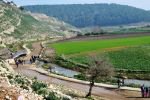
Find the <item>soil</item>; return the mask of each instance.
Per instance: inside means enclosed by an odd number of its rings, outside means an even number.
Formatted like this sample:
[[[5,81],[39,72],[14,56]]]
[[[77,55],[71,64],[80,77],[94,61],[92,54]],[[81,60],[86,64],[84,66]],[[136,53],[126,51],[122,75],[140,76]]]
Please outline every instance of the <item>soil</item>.
[[[16,93],[18,92],[14,90],[14,88],[1,87],[0,90],[0,100],[5,100],[5,97],[8,96],[13,100],[17,100],[18,95],[19,97],[19,93]]]

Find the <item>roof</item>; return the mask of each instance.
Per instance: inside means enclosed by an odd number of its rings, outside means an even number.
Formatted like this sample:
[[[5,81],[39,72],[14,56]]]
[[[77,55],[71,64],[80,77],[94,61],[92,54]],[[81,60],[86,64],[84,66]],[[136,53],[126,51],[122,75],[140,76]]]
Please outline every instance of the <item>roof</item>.
[[[17,58],[24,55],[27,55],[27,51],[25,50],[19,50],[21,51],[17,51],[17,52],[13,54],[13,59]]]

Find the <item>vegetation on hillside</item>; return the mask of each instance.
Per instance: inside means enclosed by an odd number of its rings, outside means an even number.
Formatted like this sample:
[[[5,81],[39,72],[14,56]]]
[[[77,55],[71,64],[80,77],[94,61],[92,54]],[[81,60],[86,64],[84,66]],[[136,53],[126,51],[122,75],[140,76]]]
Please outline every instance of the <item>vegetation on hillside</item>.
[[[124,5],[112,4],[76,4],[72,5],[39,5],[29,6],[25,6],[25,9],[30,11],[33,12],[45,13],[46,15],[55,17],[77,27],[97,26],[105,26],[120,25],[134,23],[148,21],[150,21],[150,13],[147,11],[140,9]]]
[[[40,40],[41,39],[50,38],[59,36],[63,37],[72,36],[73,34],[74,33],[78,31],[76,28],[70,25],[51,17],[49,17],[43,14],[34,14],[24,11],[21,10],[15,6],[5,3],[1,2],[3,3],[0,3],[0,41],[2,41],[4,43],[11,43],[21,40],[19,39],[26,41],[32,40],[34,41],[38,39]]]

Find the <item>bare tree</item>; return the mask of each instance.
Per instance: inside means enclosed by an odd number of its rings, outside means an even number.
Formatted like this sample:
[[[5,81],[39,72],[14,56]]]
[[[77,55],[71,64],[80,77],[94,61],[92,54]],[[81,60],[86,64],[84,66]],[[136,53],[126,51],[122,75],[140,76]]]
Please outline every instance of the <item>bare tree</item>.
[[[94,63],[91,64],[90,67],[87,72],[87,75],[89,79],[90,83],[89,85],[90,85],[89,91],[87,95],[85,96],[87,97],[91,96],[92,89],[94,85],[96,79],[109,77],[112,76],[114,71],[113,72],[113,68],[110,64],[103,60],[104,61],[98,61],[94,60]]]

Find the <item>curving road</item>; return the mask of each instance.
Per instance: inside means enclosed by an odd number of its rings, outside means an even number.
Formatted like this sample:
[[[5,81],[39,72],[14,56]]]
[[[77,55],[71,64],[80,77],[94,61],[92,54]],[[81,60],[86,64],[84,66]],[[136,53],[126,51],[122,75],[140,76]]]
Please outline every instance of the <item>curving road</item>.
[[[21,73],[21,74],[30,78],[37,77],[38,80],[51,83],[55,84],[62,85],[66,86],[70,88],[76,89],[83,92],[88,92],[89,86],[84,84],[76,83],[68,81],[55,78],[41,74],[33,70],[31,70],[27,68],[20,67],[20,68],[15,69],[16,72]],[[92,94],[95,95],[107,98],[113,100],[124,100],[126,99],[122,96],[116,93],[115,90],[110,90],[100,87],[93,87]]]
[[[47,82],[55,84],[63,85],[69,88],[71,88],[84,92],[88,92],[89,88],[90,87],[86,84],[83,84],[75,82],[71,82],[69,81],[56,78],[41,74],[38,72],[30,69],[29,67],[33,66],[31,65],[27,65],[23,66],[19,66],[19,68],[15,68],[14,70],[19,73],[30,78],[37,77],[38,80]],[[92,92],[93,95],[100,96],[108,99],[109,100],[141,100],[141,99],[140,97],[139,99],[140,94],[139,92],[131,91],[120,91],[122,90],[118,91],[117,89],[107,89],[102,87],[98,87],[94,86]],[[40,55],[41,49],[42,51],[41,43],[37,42],[39,43],[34,43],[33,46],[34,49],[31,54],[27,56],[28,60],[31,56],[32,55]],[[144,99],[142,99],[142,100],[146,100]]]

